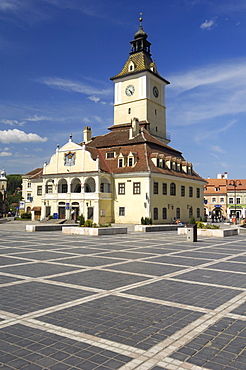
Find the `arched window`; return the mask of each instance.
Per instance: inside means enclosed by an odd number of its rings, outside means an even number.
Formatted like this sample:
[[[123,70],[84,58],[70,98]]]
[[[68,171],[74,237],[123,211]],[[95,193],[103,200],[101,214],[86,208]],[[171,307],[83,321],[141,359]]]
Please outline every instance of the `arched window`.
[[[192,205],[189,209],[189,217],[190,219],[193,215],[193,209]]]
[[[154,209],[154,220],[157,220],[158,218],[158,209],[156,206]]]
[[[170,194],[171,196],[175,196],[176,194],[176,184],[172,182],[170,185]]]
[[[162,210],[162,217],[163,219],[167,219],[167,209],[165,206]]]
[[[100,185],[100,192],[105,193],[111,193],[111,187],[110,180],[106,178],[102,178]]]
[[[76,178],[72,180],[71,185],[71,193],[80,193],[81,191],[81,183],[79,179],[77,178]]]
[[[87,192],[95,192],[96,190],[95,181],[94,179],[90,177],[91,178],[86,179],[86,181],[84,185],[84,191]]]
[[[67,181],[65,179],[61,179],[58,184],[58,193],[66,193],[68,192],[68,188]]]
[[[197,208],[197,218],[200,218],[200,208]]]

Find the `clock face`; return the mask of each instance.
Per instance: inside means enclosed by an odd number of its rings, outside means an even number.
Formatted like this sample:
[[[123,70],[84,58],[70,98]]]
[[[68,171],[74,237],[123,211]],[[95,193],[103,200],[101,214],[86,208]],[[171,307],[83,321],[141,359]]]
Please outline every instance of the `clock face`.
[[[155,85],[153,88],[153,94],[156,99],[159,95],[159,91],[157,87]]]
[[[128,85],[126,88],[125,92],[127,96],[132,96],[134,94],[135,88],[133,85]]]

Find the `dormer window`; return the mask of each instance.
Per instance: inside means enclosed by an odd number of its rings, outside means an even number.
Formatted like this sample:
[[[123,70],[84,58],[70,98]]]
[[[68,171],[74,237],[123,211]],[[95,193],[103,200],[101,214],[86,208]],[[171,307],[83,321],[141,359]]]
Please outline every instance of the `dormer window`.
[[[128,166],[132,166],[133,164],[133,158],[129,158],[128,162]]]
[[[107,152],[106,155],[107,160],[108,159],[113,158],[115,157],[115,153],[113,152]]]
[[[135,63],[134,65],[133,61],[130,61],[129,65],[128,66],[128,70],[129,72],[133,72],[135,69]]]
[[[118,162],[118,167],[125,167],[127,164],[127,157],[121,153],[120,155],[119,153]]]

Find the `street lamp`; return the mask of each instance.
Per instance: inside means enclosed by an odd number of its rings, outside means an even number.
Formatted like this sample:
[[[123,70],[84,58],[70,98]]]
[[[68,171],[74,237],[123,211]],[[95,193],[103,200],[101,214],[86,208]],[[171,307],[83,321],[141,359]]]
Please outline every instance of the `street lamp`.
[[[236,211],[237,209],[236,192],[237,186],[241,186],[242,184],[240,180],[231,180],[229,184],[229,186],[233,186],[234,188],[234,193],[235,209],[235,224],[237,224],[237,215]]]

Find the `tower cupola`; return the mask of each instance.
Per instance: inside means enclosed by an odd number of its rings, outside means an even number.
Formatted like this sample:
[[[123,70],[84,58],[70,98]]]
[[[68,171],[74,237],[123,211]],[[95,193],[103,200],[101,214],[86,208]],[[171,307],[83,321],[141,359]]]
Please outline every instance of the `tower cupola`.
[[[130,55],[136,53],[140,52],[144,52],[151,56],[150,51],[150,47],[151,43],[147,40],[148,36],[148,35],[143,29],[142,24],[143,18],[141,17],[139,18],[140,24],[138,31],[137,31],[134,36],[134,40],[130,42],[131,44],[131,50]]]

